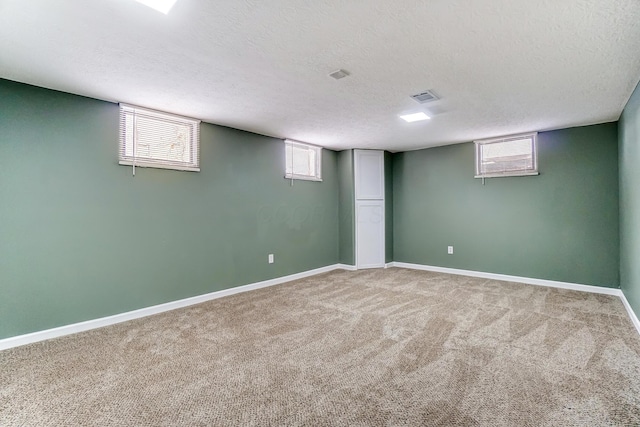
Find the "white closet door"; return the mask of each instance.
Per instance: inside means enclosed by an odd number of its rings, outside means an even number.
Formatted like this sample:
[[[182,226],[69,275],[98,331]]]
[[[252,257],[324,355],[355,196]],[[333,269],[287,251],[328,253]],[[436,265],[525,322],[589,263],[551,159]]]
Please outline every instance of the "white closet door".
[[[384,200],[363,200],[361,201],[356,201],[356,263],[358,269],[369,268],[380,268],[385,266],[385,235]]]
[[[355,176],[355,196],[356,200],[361,200],[365,199],[372,200],[384,200],[384,155],[383,151],[366,150],[355,150],[354,174]]]
[[[355,203],[356,207],[356,265],[357,269],[370,268],[380,268],[385,266],[385,225],[384,178],[384,152],[377,150],[354,150]]]

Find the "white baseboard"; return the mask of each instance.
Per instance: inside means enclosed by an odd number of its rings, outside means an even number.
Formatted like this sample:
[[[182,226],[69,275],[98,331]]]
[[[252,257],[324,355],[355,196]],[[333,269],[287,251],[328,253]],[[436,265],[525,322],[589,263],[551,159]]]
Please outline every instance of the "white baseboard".
[[[180,308],[231,295],[271,286],[332,271],[338,269],[355,270],[355,267],[341,264],[332,265],[290,275],[254,283],[209,293],[127,312],[45,330],[3,339],[0,340],[0,351],[11,348],[98,328],[148,316]]]
[[[7,349],[76,333],[111,325],[197,304],[211,300],[231,295],[271,286],[328,272],[339,269],[353,271],[357,270],[356,266],[343,264],[332,265],[290,275],[236,287],[144,308],[128,312],[31,333],[0,340],[0,351]],[[385,263],[385,268],[396,267],[438,272],[522,283],[612,295],[620,297],[634,325],[640,335],[640,322],[621,290],[610,288],[531,278],[448,268],[399,262]]]
[[[515,276],[458,269],[400,262],[394,262],[392,266],[397,267],[437,272],[498,280],[559,288],[587,292],[603,294],[620,296],[622,293],[620,289],[556,281],[543,279],[539,279]]]
[[[425,265],[400,262],[393,262],[391,266],[396,267],[461,275],[491,279],[535,285],[580,291],[585,292],[618,296],[621,300],[632,322],[640,335],[640,321],[628,302],[622,290],[617,288],[613,288],[564,282],[542,279],[528,278],[524,277],[482,272]]]
[[[640,334],[640,321],[630,305],[623,292],[621,292],[620,298],[621,298],[623,305],[624,305],[631,320],[639,334]]]

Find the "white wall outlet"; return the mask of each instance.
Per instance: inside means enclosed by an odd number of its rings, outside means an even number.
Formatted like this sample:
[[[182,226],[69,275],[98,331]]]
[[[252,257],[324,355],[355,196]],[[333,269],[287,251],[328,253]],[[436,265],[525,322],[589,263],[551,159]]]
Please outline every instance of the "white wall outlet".
[[[454,253],[453,250],[453,246],[448,246],[447,251],[448,254],[452,254]]]
[[[269,254],[268,257],[268,263],[270,264],[274,263],[274,254]]]

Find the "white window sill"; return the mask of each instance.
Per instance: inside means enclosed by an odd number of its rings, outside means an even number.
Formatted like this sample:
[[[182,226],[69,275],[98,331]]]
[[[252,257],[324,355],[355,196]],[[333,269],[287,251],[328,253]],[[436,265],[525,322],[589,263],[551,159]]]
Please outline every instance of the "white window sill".
[[[473,177],[477,179],[488,178],[508,177],[529,176],[534,176],[539,175],[539,172],[535,171],[537,172],[522,172],[512,173],[494,174],[480,175],[476,175]]]
[[[314,177],[310,176],[298,175],[285,174],[285,179],[303,180],[308,181],[322,182],[322,178]]]
[[[156,168],[182,171],[201,172],[199,167],[180,166],[174,165],[162,164],[139,162],[135,162],[135,166],[137,167],[150,168]],[[130,161],[124,160],[120,160],[118,164],[128,166],[133,166],[134,162]]]

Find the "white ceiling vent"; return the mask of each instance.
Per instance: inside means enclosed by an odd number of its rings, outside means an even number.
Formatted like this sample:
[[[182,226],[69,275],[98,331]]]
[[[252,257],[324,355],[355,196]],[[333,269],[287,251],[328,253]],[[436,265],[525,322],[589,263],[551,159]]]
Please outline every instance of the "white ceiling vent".
[[[435,101],[439,99],[441,99],[432,91],[434,90],[427,90],[423,92],[415,95],[412,95],[411,98],[418,102],[422,104]]]
[[[329,76],[337,80],[341,79],[345,77],[349,76],[349,74],[347,71],[340,69],[329,74]]]

